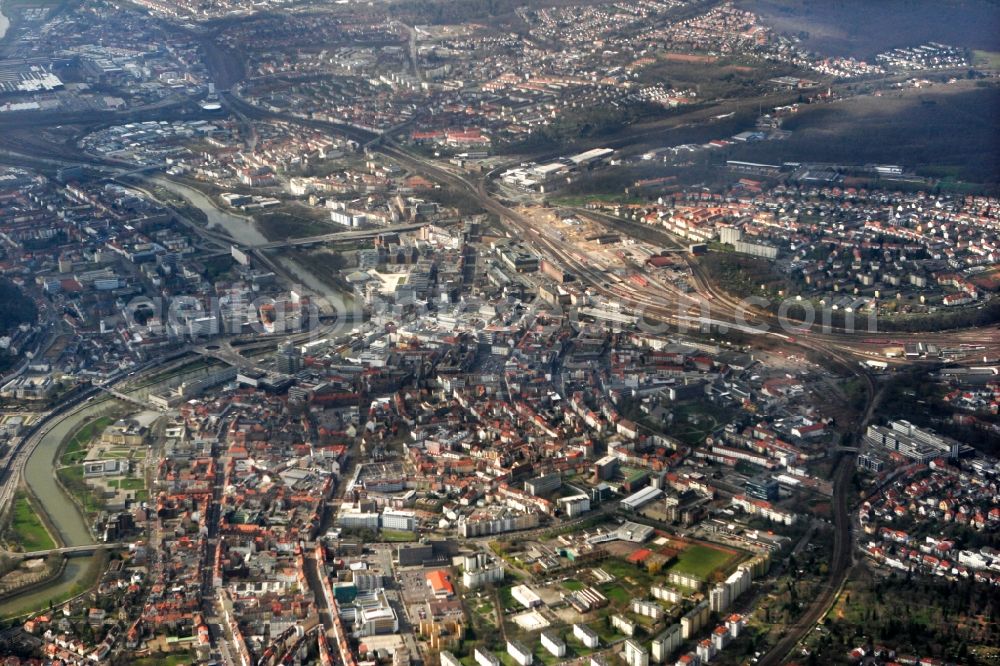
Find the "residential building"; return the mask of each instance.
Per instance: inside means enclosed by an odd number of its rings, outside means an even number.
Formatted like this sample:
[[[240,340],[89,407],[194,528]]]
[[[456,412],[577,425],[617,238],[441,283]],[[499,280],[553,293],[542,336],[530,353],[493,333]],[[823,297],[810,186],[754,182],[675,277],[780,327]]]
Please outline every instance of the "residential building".
[[[643,647],[641,643],[633,639],[625,640],[622,656],[628,666],[649,666],[649,652]]]

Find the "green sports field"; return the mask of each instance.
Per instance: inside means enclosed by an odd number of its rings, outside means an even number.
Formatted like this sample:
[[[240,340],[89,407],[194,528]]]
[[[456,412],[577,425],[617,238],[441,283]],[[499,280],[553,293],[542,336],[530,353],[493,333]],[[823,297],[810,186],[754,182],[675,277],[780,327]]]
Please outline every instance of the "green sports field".
[[[728,564],[736,556],[725,551],[697,544],[693,544],[678,554],[676,562],[671,566],[670,570],[692,575],[706,581],[712,573]]]

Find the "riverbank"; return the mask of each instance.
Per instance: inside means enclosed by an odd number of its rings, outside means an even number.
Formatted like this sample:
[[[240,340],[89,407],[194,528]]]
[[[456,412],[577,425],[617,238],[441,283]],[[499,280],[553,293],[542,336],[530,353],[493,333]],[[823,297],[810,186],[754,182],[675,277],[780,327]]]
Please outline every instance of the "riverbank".
[[[24,491],[15,495],[14,501],[10,515],[10,520],[7,526],[8,548],[12,542],[26,552],[30,552],[53,549],[59,546],[58,537],[54,532],[44,512],[39,509],[37,499],[31,497],[30,492]]]
[[[42,581],[17,591],[11,600],[0,600],[0,606],[5,609],[1,616],[6,620],[21,619],[50,607],[57,606],[88,593],[97,583],[108,564],[110,558],[107,551],[99,551],[93,555],[85,558],[63,557],[57,576],[59,580],[55,584],[50,580]],[[13,610],[7,612],[8,607]]]

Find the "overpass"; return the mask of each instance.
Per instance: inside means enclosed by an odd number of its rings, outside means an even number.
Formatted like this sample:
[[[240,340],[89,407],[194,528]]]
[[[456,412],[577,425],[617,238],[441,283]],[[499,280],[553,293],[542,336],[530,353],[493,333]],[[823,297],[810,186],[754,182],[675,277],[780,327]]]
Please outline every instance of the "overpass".
[[[234,367],[241,371],[253,371],[263,373],[268,372],[252,360],[240,354],[234,350],[221,348],[215,349],[208,349],[213,344],[201,347],[195,348],[194,353],[223,362]]]
[[[44,558],[56,554],[70,556],[84,554],[91,554],[96,552],[123,549],[132,545],[126,542],[115,542],[113,543],[103,543],[82,545],[27,552],[6,552],[5,554],[9,557],[17,559],[29,559]]]
[[[414,231],[424,227],[428,223],[410,223],[393,225],[371,229],[337,232],[308,237],[286,239],[252,246],[252,249],[261,250],[275,249],[309,245],[344,240],[358,239],[374,237],[381,234]]]
[[[102,384],[96,384],[95,386],[101,390],[120,400],[127,402],[143,409],[150,409],[154,407],[150,402],[127,394]],[[165,411],[161,409],[160,411]]]
[[[166,165],[159,164],[157,165],[151,165],[124,170],[117,171],[109,180],[117,180],[117,179],[135,175],[162,170],[166,168]]]

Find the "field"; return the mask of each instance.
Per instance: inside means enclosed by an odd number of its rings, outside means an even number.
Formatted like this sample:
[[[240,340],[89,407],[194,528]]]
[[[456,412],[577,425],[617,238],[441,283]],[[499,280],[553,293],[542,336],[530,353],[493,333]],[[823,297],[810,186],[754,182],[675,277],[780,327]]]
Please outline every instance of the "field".
[[[316,250],[286,249],[281,251],[309,272],[324,284],[334,288],[343,293],[345,299],[352,291],[353,287],[342,278],[340,273],[348,264],[343,253],[332,251],[328,249]],[[353,248],[361,248],[361,242],[355,242]]]
[[[764,23],[782,32],[799,36],[805,49],[818,51],[825,55],[848,56],[865,59],[887,49],[917,45],[932,41],[968,48],[997,50],[997,4],[989,0],[945,0],[923,3],[910,0],[839,0],[835,2],[815,2],[811,0],[738,0],[738,6],[757,13],[764,19]]]
[[[23,548],[25,552],[44,550],[55,548],[56,544],[39,518],[30,502],[23,495],[19,495],[15,500],[10,530],[11,534]]]
[[[630,197],[624,196],[618,193],[599,193],[591,195],[584,195],[558,196],[550,199],[550,203],[561,206],[572,207],[584,207],[589,203],[596,201],[607,202],[613,202],[625,204],[640,203],[645,203],[644,199],[636,197]]]
[[[1000,89],[995,87],[977,88],[965,84],[902,92],[887,92],[881,97],[867,96],[830,104],[806,107],[784,123],[784,129],[794,132],[787,140],[744,144],[736,147],[728,157],[732,159],[779,163],[783,161],[809,161],[856,165],[871,163],[898,164],[921,175],[937,178],[967,181],[1000,187],[1000,131],[994,120],[1000,107]]]
[[[693,575],[703,580],[707,580],[717,570],[725,566],[733,559],[733,555],[722,550],[698,544],[694,544],[686,548],[678,554],[676,563],[669,570]]]
[[[806,73],[792,65],[766,62],[747,58],[707,56],[694,56],[682,54],[669,53],[655,63],[640,70],[639,80],[646,84],[662,84],[668,87],[696,90],[700,101],[766,94],[774,90],[774,84],[767,82],[771,78],[788,75],[808,77]]]
[[[327,219],[320,218],[317,214],[307,215],[302,207],[292,209],[296,213],[282,212],[273,212],[257,215],[255,220],[261,233],[271,241],[313,236],[344,230]]]
[[[994,51],[976,50],[973,52],[972,61],[976,67],[981,67],[995,70],[1000,69],[1000,52]]]

